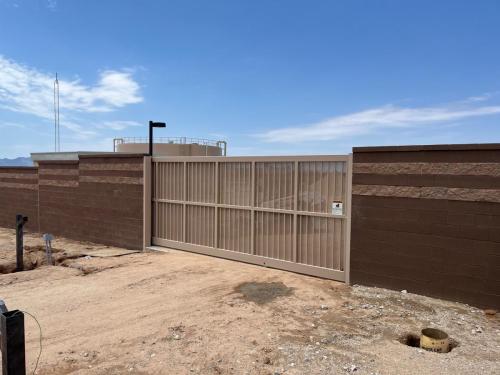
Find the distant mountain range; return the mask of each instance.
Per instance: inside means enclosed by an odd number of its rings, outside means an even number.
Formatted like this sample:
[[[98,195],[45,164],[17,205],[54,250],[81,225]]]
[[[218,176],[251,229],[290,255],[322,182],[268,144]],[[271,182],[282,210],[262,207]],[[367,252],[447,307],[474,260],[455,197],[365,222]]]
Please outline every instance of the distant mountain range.
[[[0,159],[0,167],[3,166],[33,166],[33,163],[30,157],[17,157],[19,158],[10,159],[6,158]]]

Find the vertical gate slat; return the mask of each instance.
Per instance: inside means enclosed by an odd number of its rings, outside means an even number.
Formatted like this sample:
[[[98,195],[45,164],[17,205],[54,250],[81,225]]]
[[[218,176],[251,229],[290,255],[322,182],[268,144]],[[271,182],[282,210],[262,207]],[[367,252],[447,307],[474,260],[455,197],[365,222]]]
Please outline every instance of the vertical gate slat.
[[[297,223],[297,219],[298,201],[299,193],[298,189],[299,169],[299,162],[295,161],[293,165],[293,175],[294,183],[293,181],[294,186],[293,191],[293,210],[295,211],[293,215],[293,225],[292,240],[293,254],[292,259],[294,263],[298,261],[297,251],[298,253],[297,244],[298,238]]]
[[[251,195],[250,199],[251,213],[251,223],[250,244],[251,254],[255,254],[255,225],[256,227],[255,218],[255,189],[255,161],[251,161]]]
[[[215,162],[215,174],[214,179],[215,177],[214,185],[215,185],[213,194],[214,196],[214,201],[216,204],[219,203],[219,162]],[[213,239],[214,247],[217,248],[219,247],[218,240],[218,228],[219,222],[218,224],[219,216],[218,207],[214,207],[214,228]]]

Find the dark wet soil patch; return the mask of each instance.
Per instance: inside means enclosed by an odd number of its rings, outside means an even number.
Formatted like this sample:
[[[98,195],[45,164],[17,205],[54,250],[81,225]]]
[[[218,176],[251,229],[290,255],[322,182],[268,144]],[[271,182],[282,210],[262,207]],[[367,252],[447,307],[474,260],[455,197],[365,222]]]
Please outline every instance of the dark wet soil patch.
[[[244,299],[258,304],[265,304],[270,302],[279,297],[284,297],[289,296],[293,294],[293,288],[288,287],[281,282],[246,282],[242,283],[235,287],[235,291],[242,294]]]

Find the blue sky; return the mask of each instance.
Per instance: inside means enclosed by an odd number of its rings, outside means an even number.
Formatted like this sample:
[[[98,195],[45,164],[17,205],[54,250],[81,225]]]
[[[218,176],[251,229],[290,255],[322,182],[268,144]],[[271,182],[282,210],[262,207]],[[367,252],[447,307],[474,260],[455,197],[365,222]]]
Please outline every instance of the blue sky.
[[[52,83],[57,70],[61,84],[61,150],[111,150],[113,136],[145,136],[147,120],[167,121],[168,128],[157,132],[163,136],[185,136],[227,140],[229,154],[335,154],[349,152],[352,146],[373,145],[500,142],[500,1],[383,1],[379,0],[311,1],[192,1],[0,0],[0,157],[12,157],[53,150]]]

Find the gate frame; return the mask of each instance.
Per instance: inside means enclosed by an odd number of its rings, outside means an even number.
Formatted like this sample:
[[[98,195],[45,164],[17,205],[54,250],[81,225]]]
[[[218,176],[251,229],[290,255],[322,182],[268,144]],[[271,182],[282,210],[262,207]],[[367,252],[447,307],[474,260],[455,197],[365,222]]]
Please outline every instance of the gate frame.
[[[152,229],[152,207],[153,203],[152,198],[152,165],[153,161],[151,156],[144,156],[143,163],[143,252],[152,245],[152,238],[153,234]]]
[[[350,283],[350,251],[352,207],[352,187],[353,157],[352,153],[344,155],[272,156],[238,156],[234,157],[218,156],[145,156],[143,174],[143,244],[144,250],[160,250],[154,245],[212,256],[315,276]],[[345,220],[344,257],[344,271],[300,263],[218,248],[218,208],[245,209],[251,212],[251,247],[253,252],[255,248],[254,221],[255,211],[277,213],[293,214],[293,225],[294,231],[293,242],[294,254],[296,254],[297,242],[297,219],[298,215],[314,216],[334,218]],[[215,203],[187,201],[187,162],[200,162],[215,163],[215,194],[218,194],[219,175],[219,163],[236,162],[252,162],[251,175],[252,186],[251,191],[251,206],[238,206],[219,203],[217,195]],[[299,162],[323,162],[345,162],[347,169],[346,174],[345,213],[341,216],[333,216],[328,213],[297,211]],[[185,240],[186,220],[186,205],[209,207],[215,207],[214,222],[214,247],[207,246],[153,237],[153,206],[157,202],[183,204],[183,236]],[[294,201],[292,210],[261,207],[255,207],[255,162],[294,162]],[[183,200],[162,199],[158,200],[154,199],[153,191],[155,184],[152,171],[154,162],[179,162],[184,164],[184,173]]]

